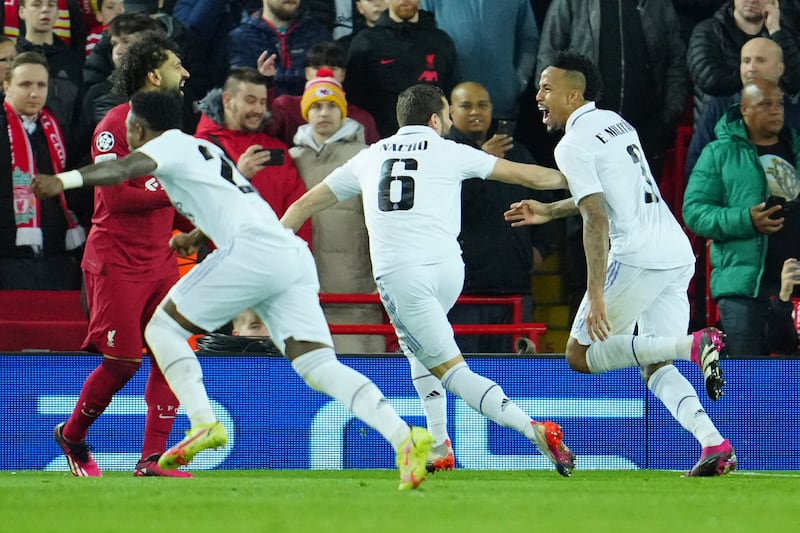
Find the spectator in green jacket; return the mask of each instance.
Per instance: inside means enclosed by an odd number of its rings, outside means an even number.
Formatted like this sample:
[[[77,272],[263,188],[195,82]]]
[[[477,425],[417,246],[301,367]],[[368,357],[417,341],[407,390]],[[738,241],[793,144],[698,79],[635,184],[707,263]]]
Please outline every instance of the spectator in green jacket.
[[[690,177],[685,194],[683,213],[688,228],[699,236],[711,239],[711,294],[718,304],[722,326],[727,335],[727,355],[767,355],[765,330],[770,298],[779,292],[781,267],[785,259],[792,256],[791,241],[782,231],[785,221],[781,205],[768,205],[767,198],[774,197],[773,203],[783,204],[798,197],[800,190],[797,167],[800,156],[800,137],[784,125],[783,94],[776,82],[754,78],[743,87],[739,112],[734,108],[721,119],[715,130],[718,139],[705,147]]]

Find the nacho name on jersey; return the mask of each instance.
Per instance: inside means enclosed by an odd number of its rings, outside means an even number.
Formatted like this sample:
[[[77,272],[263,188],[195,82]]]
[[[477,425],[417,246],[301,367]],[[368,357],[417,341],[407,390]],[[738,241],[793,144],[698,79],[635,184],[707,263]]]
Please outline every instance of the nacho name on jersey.
[[[428,149],[428,141],[426,140],[412,143],[381,143],[381,151],[400,152],[404,152],[423,151]]]

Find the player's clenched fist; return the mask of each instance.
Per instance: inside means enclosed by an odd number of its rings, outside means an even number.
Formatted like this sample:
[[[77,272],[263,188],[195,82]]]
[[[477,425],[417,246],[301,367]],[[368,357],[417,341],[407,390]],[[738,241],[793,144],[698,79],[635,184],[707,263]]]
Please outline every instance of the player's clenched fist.
[[[180,233],[171,237],[169,244],[170,248],[176,252],[180,257],[186,257],[194,253],[198,250],[198,247],[188,233]]]
[[[169,242],[170,248],[182,257],[186,257],[197,252],[200,245],[208,240],[208,237],[197,228],[188,233],[179,233],[172,236]]]
[[[41,199],[51,198],[61,193],[64,189],[62,181],[53,175],[39,174],[32,179],[31,188],[34,194]]]

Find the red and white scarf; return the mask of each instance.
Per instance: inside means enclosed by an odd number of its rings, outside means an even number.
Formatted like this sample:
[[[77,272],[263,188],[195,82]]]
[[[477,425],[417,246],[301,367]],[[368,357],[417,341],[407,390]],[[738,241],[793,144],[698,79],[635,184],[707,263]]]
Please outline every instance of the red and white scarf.
[[[12,184],[15,220],[17,228],[16,239],[16,246],[31,246],[37,253],[41,251],[43,244],[43,235],[40,225],[40,201],[33,193],[30,186],[32,178],[37,172],[31,144],[21,119],[6,100],[3,104],[7,118],[11,152]],[[44,107],[38,118],[38,127],[41,127],[46,137],[54,174],[63,170],[66,164],[66,151],[61,130],[54,116]],[[78,224],[76,216],[69,210],[63,192],[58,197],[67,223],[65,246],[68,251],[74,249],[85,243],[85,230]]]
[[[20,29],[19,16],[19,0],[4,0],[4,35],[11,38],[15,41],[19,38]],[[71,42],[71,29],[69,9],[67,4],[67,0],[57,0],[57,7],[58,8],[57,17],[53,30],[56,35],[68,44]]]

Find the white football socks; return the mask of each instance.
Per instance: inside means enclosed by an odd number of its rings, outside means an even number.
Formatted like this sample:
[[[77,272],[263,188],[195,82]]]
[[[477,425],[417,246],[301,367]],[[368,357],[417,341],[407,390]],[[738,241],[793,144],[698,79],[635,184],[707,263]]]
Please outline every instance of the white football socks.
[[[648,387],[656,397],[660,399],[676,420],[688,431],[694,435],[702,447],[715,446],[721,444],[724,440],[704,410],[700,402],[696,391],[687,379],[672,365],[666,365],[656,370],[649,378]]]
[[[593,343],[588,349],[586,355],[586,362],[591,372],[597,374],[612,370],[633,367],[644,367],[652,364],[679,359],[686,360],[691,360],[692,336],[664,337],[618,335],[609,337],[604,341]]]
[[[481,414],[501,425],[518,431],[530,439],[532,435],[531,418],[507,397],[499,385],[487,378],[473,372],[464,361],[450,368],[442,377],[441,383],[447,390],[463,399],[468,405]]]
[[[369,378],[340,362],[337,358],[332,348],[321,348],[306,353],[294,359],[291,363],[296,372],[304,379],[309,386],[336,399],[358,418],[377,431],[397,449],[410,432],[410,428],[406,422],[402,420],[377,387]]]
[[[218,421],[212,410],[203,381],[202,369],[196,355],[187,342],[192,333],[185,329],[163,310],[159,306],[145,329],[145,338],[167,382],[189,417],[192,427]]]
[[[434,438],[433,448],[443,445],[449,438],[447,427],[447,403],[446,392],[440,380],[433,375],[428,369],[413,356],[408,356],[413,384],[422,402],[425,415],[427,428]]]

